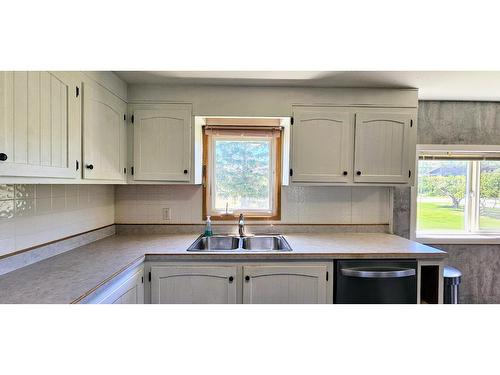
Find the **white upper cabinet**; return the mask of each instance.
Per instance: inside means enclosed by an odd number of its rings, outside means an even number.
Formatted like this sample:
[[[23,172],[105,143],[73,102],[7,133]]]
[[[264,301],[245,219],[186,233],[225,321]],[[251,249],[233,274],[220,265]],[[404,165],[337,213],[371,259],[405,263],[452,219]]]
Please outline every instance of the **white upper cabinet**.
[[[162,265],[162,266],[151,266],[151,303],[170,304],[185,303],[194,304],[232,304],[237,302],[237,285],[241,285],[237,282],[237,266],[224,266],[210,265],[204,266]]]
[[[412,124],[416,111],[412,110],[407,113],[403,113],[394,109],[367,108],[294,106],[291,145],[290,179],[292,183],[315,185],[336,185],[340,183],[361,184],[411,184],[413,180],[413,170],[412,161],[415,157],[416,139],[416,129]]]
[[[191,174],[191,131],[192,105],[157,105],[148,109],[143,106],[134,110],[133,134],[134,142],[133,164],[134,168],[134,181],[158,181],[189,182]]]
[[[327,263],[314,265],[302,264],[291,265],[286,264],[243,266],[243,303],[250,304],[317,304],[332,303],[333,298],[332,283],[332,265]]]
[[[77,73],[63,72],[27,72],[17,71],[15,72],[0,72],[0,177],[14,177],[77,178],[80,172],[76,169],[80,159],[81,129],[81,108]]]
[[[353,130],[353,115],[335,108],[323,107],[293,107],[292,143],[291,154],[291,181],[295,183],[335,183],[352,181]]]
[[[191,89],[166,87],[152,92],[146,87],[134,87],[131,92],[132,103],[127,107],[129,97],[127,84],[112,72],[0,72],[0,183],[78,183],[201,184],[203,146],[202,119],[205,115],[236,116],[271,116],[292,112],[293,124],[289,134],[287,122],[283,138],[283,183],[302,185],[339,185],[412,184],[414,180],[414,166],[416,147],[417,92],[413,90],[369,89],[326,89],[258,88],[250,90],[239,88],[201,87]]]
[[[357,113],[355,127],[355,143],[354,182],[396,183],[410,183],[410,142],[412,119],[409,114],[386,113]],[[411,147],[415,147],[414,143]]]
[[[83,84],[83,175],[84,179],[99,180],[126,181],[126,176],[126,103],[105,88],[89,78],[85,78]]]

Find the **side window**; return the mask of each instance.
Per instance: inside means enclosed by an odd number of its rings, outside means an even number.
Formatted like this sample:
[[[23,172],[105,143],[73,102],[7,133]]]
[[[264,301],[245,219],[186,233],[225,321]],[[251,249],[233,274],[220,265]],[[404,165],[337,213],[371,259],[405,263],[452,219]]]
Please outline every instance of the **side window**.
[[[475,235],[500,234],[500,152],[481,152],[461,149],[453,150],[441,150],[435,149],[431,151],[420,151],[418,168],[416,238],[437,235]]]

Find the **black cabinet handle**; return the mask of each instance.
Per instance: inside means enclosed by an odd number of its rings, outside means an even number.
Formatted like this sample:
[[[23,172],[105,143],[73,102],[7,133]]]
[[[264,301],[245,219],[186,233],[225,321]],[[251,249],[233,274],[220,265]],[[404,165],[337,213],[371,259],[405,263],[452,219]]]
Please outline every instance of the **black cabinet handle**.
[[[86,167],[87,169],[91,170],[95,167],[91,164],[87,164]]]
[[[348,172],[347,171],[343,171],[343,175],[346,176],[348,175]]]
[[[361,171],[357,171],[356,173],[358,176],[361,175]]]
[[[245,276],[245,280],[248,282],[250,280],[250,276],[246,275],[248,276]]]
[[[233,276],[230,276],[228,280],[229,280],[230,283],[232,283],[234,279]]]
[[[7,154],[3,153],[0,153],[0,161],[6,161],[8,158]]]
[[[183,172],[184,174],[188,174],[188,170],[186,168]]]

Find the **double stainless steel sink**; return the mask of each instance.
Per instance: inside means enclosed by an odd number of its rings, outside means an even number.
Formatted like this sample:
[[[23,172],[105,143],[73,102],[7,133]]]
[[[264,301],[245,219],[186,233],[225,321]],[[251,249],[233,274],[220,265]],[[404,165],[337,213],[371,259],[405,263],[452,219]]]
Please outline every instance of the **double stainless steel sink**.
[[[279,235],[264,235],[246,236],[240,237],[232,235],[216,235],[208,237],[202,235],[186,250],[191,251],[209,252],[212,251],[216,252],[223,251],[292,251],[290,246],[283,236]]]

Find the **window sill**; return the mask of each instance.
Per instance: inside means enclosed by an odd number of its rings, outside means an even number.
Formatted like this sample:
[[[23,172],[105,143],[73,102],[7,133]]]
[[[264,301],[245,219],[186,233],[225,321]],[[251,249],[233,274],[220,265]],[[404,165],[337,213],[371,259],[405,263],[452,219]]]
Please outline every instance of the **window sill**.
[[[500,244],[500,235],[494,234],[495,235],[487,234],[475,234],[471,235],[426,235],[416,236],[415,241],[425,244],[431,245],[434,244]]]

